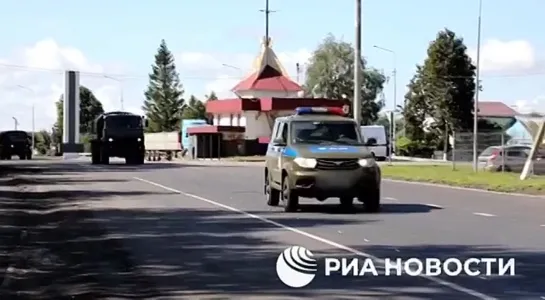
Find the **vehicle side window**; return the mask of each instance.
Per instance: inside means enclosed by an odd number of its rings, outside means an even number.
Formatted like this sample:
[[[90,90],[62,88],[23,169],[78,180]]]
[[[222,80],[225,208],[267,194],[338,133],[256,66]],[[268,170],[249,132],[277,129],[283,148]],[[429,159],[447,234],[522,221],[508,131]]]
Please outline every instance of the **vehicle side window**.
[[[288,127],[287,123],[283,123],[283,126],[281,127],[281,131],[279,135],[280,139],[281,137],[283,141],[287,142],[288,140]]]
[[[519,149],[511,149],[507,151],[506,154],[509,157],[513,157],[522,158],[526,157],[526,154],[522,151]]]
[[[275,140],[276,138],[277,140],[278,131],[280,130],[278,130],[281,124],[281,122],[276,121],[274,125],[271,137],[271,141]]]

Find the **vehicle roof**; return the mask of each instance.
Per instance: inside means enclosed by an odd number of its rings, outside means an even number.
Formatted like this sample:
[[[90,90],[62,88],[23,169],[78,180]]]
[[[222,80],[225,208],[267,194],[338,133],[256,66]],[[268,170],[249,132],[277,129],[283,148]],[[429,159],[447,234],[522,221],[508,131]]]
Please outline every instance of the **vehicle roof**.
[[[6,131],[2,131],[2,133],[22,133],[29,134],[25,131],[19,130],[8,130]]]
[[[354,122],[355,121],[351,118],[345,117],[337,115],[323,114],[311,114],[297,115],[296,114],[292,115],[283,117],[280,117],[275,120],[279,121],[283,121],[287,122],[294,121],[350,121]]]

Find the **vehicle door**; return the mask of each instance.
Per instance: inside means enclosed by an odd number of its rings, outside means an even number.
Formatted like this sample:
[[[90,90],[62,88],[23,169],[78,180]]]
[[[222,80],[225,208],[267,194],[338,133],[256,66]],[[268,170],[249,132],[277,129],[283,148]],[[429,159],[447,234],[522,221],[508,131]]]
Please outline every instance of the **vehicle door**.
[[[281,182],[281,175],[283,160],[283,153],[287,144],[287,139],[288,127],[286,122],[279,122],[276,134],[272,140],[271,171],[272,179],[275,183],[280,184]]]
[[[509,169],[514,172],[521,172],[524,167],[526,161],[528,157],[529,153],[528,149],[525,147],[510,147],[506,149],[505,162],[506,169]]]
[[[279,131],[278,130],[281,124],[277,119],[274,124],[271,136],[267,149],[266,156],[265,161],[266,159],[266,167],[268,171],[271,176],[271,180],[276,171],[275,172],[275,168],[277,168],[277,156],[276,149],[274,146],[274,141],[275,141]]]

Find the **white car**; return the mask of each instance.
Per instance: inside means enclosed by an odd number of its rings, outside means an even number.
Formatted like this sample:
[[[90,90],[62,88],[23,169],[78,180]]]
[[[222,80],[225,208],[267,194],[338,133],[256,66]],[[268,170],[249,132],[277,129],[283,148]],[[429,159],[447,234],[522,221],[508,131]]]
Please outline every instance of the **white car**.
[[[361,135],[365,143],[369,143],[370,141],[369,150],[374,154],[376,161],[384,161],[389,155],[389,147],[386,130],[385,126],[377,125],[370,125],[368,126],[360,126]]]

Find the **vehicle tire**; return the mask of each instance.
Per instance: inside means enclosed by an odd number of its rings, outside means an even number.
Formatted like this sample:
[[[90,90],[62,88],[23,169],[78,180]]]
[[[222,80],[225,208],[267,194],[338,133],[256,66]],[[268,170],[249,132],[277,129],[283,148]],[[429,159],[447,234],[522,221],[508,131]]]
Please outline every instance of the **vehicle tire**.
[[[27,160],[32,160],[32,154],[27,154],[26,157]]]
[[[364,207],[366,212],[375,213],[380,211],[381,206],[380,202],[381,198],[380,193],[380,186],[375,186],[367,188],[360,198],[360,201],[364,203]]]
[[[505,165],[506,166],[500,166],[497,168],[497,172],[503,172],[501,171],[507,172],[511,172],[511,168],[509,166]]]
[[[101,163],[100,150],[97,145],[96,142],[91,142],[91,156],[92,164],[99,164]]]
[[[100,150],[100,158],[101,164],[109,165],[109,155],[107,149],[103,148],[101,149]]]
[[[136,162],[134,162],[138,165],[141,165],[145,163],[145,156],[146,155],[142,154],[138,156],[137,157]]]
[[[353,201],[354,203],[354,198],[352,197],[341,197],[340,200],[340,205],[342,209],[348,209],[350,210],[354,208]]]
[[[20,155],[18,156],[20,160],[25,160],[26,158],[26,156],[24,155]]]
[[[265,188],[264,186],[267,203],[267,205],[272,206],[278,206],[280,201],[280,191],[277,190],[271,187],[270,182],[270,175],[266,173],[265,178]]]
[[[92,155],[92,164],[100,164],[101,162],[99,154],[95,152],[93,152]]]
[[[289,179],[286,175],[282,179],[282,189],[281,194],[282,200],[284,203],[284,211],[287,212],[296,212],[298,208],[299,204],[299,198],[296,192],[291,188]]]

